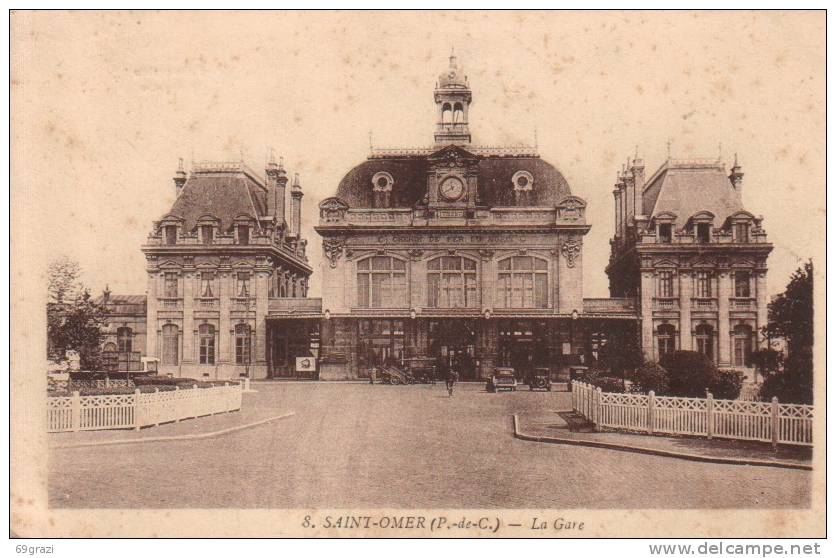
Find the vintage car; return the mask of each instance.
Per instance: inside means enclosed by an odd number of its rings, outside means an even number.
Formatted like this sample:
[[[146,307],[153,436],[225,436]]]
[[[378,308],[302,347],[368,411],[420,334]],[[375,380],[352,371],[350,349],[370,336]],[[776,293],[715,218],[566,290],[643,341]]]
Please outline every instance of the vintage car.
[[[527,384],[530,390],[540,389],[548,391],[552,391],[552,380],[549,368],[543,368],[537,367],[532,372],[527,375]]]
[[[512,391],[516,391],[517,387],[517,383],[513,368],[497,367],[491,377],[487,381],[486,390],[489,392],[494,393],[502,389],[506,389]]]

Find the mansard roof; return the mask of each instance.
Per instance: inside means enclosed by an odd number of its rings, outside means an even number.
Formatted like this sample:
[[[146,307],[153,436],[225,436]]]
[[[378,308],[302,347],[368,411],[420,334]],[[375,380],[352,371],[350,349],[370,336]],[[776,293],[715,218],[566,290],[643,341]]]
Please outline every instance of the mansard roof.
[[[530,172],[534,180],[531,199],[527,205],[554,207],[560,200],[571,195],[570,187],[560,171],[530,150],[506,150],[483,148],[471,149],[467,146],[454,146],[477,157],[479,205],[488,206],[515,206],[512,178],[518,171]],[[379,172],[388,172],[394,180],[391,196],[390,206],[394,208],[410,208],[420,203],[427,192],[427,174],[434,154],[451,146],[438,149],[397,150],[386,153],[373,153],[367,160],[350,170],[340,182],[336,195],[353,208],[371,207],[373,198],[372,177]]]
[[[267,215],[267,190],[261,180],[242,163],[197,163],[168,215],[183,218],[183,228],[188,231],[192,231],[203,216],[210,215],[218,219],[222,230],[229,230],[237,218],[244,215],[257,219]]]
[[[667,212],[676,216],[675,223],[678,228],[683,228],[691,218],[698,214],[707,212],[713,214],[715,226],[721,226],[729,216],[744,210],[739,192],[731,185],[722,162],[702,160],[669,160],[651,177],[642,192],[642,213],[653,218]]]

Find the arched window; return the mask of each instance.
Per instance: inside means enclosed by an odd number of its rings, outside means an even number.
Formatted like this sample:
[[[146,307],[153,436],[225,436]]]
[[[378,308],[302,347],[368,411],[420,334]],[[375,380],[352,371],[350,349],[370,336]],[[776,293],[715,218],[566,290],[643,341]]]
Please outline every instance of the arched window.
[[[131,328],[127,327],[122,327],[117,329],[117,336],[118,352],[123,353],[128,353],[132,352],[132,338],[133,334]]]
[[[450,124],[452,121],[453,113],[451,105],[448,103],[444,103],[442,107],[442,124]]]
[[[514,256],[499,261],[497,296],[497,306],[503,308],[548,308],[548,270],[547,261],[539,258],[528,256]]]
[[[428,262],[428,306],[434,308],[470,308],[478,306],[476,262],[467,258],[455,256],[444,256],[433,259]]]
[[[117,352],[117,346],[114,342],[109,342],[105,344],[103,348],[103,352],[108,353],[113,353]]]
[[[452,120],[454,124],[459,124],[464,121],[464,117],[463,108],[462,104],[458,102],[454,104],[453,111],[453,118]]]
[[[752,329],[749,325],[739,324],[734,329],[732,334],[733,338],[733,364],[736,366],[751,366],[752,338]]]
[[[658,359],[661,359],[665,355],[675,351],[675,342],[676,334],[675,327],[671,324],[660,324],[657,328]]]
[[[199,363],[213,365],[215,364],[215,329],[213,325],[209,324],[201,324],[198,329],[199,337]]]
[[[237,365],[245,365],[251,363],[251,330],[249,325],[245,324],[239,324],[235,326],[235,360]]]
[[[701,324],[695,327],[695,335],[697,351],[705,355],[710,359],[713,360],[713,345],[714,331],[711,325],[705,324]]]
[[[406,286],[406,265],[404,261],[393,257],[385,256],[372,256],[357,262],[357,307],[386,308],[403,307],[407,305]]]
[[[179,329],[177,325],[171,324],[167,324],[162,327],[162,365],[177,365],[179,361]]]

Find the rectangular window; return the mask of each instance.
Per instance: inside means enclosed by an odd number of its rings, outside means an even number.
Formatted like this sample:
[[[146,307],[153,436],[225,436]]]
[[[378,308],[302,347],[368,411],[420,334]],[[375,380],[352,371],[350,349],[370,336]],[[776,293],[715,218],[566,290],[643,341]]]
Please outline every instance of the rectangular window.
[[[358,307],[365,308],[369,307],[370,300],[369,299],[369,274],[363,273],[359,273],[357,276],[357,281]]]
[[[207,245],[213,243],[213,227],[210,225],[203,225],[200,227],[201,233],[202,243]]]
[[[668,223],[664,223],[659,225],[659,243],[672,243],[672,225]]]
[[[206,364],[213,365],[215,362],[215,343],[214,336],[210,337],[206,336],[201,336],[200,341],[200,364]]]
[[[748,272],[736,272],[734,277],[735,283],[735,297],[742,298],[749,298],[751,293],[750,288],[750,277]]]
[[[659,283],[658,286],[658,296],[661,298],[671,298],[674,296],[673,291],[673,272],[669,271],[660,271],[658,278]]]
[[[177,231],[177,227],[174,225],[165,226],[165,241],[166,245],[175,245],[176,243]]]
[[[734,337],[734,366],[750,366],[751,344],[751,339],[744,337]]]
[[[237,230],[238,228],[238,240],[239,244],[245,245],[249,245],[249,236],[250,230],[249,226],[245,225],[238,225]]]
[[[202,272],[200,276],[201,283],[200,290],[200,297],[205,298],[213,298],[213,294],[212,285],[214,277],[214,274],[210,272]]]
[[[710,243],[711,223],[697,223],[697,243]]]
[[[697,298],[712,298],[712,277],[710,272],[697,272],[696,294]]]
[[[237,280],[238,284],[237,293],[237,297],[244,298],[248,298],[250,291],[250,274],[245,272],[237,273]]]
[[[177,298],[179,294],[178,287],[178,273],[166,272],[164,278],[164,296],[167,298]]]
[[[235,352],[236,364],[245,365],[250,363],[250,344],[251,342],[249,334],[243,334],[237,333],[235,341]]]
[[[535,274],[535,308],[548,308],[548,297],[547,274]]]
[[[734,226],[734,232],[735,242],[740,243],[749,243],[749,223],[736,223]]]

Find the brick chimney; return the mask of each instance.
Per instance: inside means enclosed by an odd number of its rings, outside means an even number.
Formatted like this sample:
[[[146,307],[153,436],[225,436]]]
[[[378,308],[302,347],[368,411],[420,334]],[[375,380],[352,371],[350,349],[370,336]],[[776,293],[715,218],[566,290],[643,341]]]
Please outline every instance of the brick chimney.
[[[277,165],[273,154],[271,153],[270,161],[268,163],[265,170],[267,177],[269,194],[271,199],[270,204],[272,210],[278,226],[286,223],[285,212],[285,204],[286,186],[288,179],[283,164],[283,158],[280,157]]]
[[[301,202],[303,194],[300,184],[298,173],[295,172],[291,189],[291,234],[297,237],[301,237]]]
[[[737,154],[735,153],[734,163],[731,169],[730,175],[728,177],[733,187],[742,198],[742,182],[744,174],[741,167],[739,166],[738,161]]]
[[[179,158],[178,168],[174,175],[174,179],[176,195],[178,198],[181,193],[186,181],[187,177],[184,167],[183,158]]]

